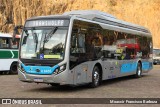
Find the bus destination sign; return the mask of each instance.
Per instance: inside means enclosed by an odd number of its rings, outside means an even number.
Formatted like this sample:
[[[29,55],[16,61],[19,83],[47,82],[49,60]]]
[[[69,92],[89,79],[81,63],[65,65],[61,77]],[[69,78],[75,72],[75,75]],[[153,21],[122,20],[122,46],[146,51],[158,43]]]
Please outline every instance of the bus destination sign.
[[[49,26],[68,26],[69,24],[69,20],[33,20],[31,21],[27,21],[25,25],[25,27],[36,27]]]

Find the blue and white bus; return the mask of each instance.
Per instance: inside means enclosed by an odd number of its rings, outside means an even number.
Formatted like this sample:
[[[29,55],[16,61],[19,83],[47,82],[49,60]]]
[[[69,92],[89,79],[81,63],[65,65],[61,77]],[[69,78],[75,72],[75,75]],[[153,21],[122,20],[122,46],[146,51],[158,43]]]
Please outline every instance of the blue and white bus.
[[[44,83],[54,85],[74,85],[89,84],[93,87],[99,86],[102,80],[111,79],[130,75],[134,75],[137,77],[141,77],[142,73],[146,73],[152,69],[152,37],[150,32],[147,28],[120,20],[113,16],[109,14],[102,12],[94,10],[81,10],[75,11],[67,12],[61,15],[56,15],[33,17],[26,20],[23,30],[20,46],[19,55],[18,74],[20,81],[27,82]]]

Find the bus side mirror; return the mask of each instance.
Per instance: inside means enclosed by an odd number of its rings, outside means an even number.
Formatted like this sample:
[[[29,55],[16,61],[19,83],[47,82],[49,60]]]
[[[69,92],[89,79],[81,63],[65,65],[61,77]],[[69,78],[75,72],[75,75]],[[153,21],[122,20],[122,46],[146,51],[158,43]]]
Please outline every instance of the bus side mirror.
[[[26,44],[27,40],[27,36],[24,36],[22,44]]]
[[[12,41],[15,42],[16,34],[20,33],[18,31],[18,29],[23,29],[23,26],[21,25],[17,25],[19,26],[15,26],[13,33],[13,36]]]

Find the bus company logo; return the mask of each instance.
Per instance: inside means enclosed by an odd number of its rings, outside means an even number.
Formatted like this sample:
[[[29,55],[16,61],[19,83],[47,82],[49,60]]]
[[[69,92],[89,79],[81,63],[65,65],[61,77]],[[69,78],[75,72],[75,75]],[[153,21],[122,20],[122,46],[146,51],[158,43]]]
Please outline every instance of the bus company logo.
[[[36,69],[36,72],[40,72],[40,69]]]
[[[2,104],[11,104],[11,99],[2,99]]]

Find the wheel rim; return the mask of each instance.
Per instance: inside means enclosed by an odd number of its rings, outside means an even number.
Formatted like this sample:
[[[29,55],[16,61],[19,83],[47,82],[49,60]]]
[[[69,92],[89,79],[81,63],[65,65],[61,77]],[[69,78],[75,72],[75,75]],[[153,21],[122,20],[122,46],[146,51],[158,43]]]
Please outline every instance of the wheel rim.
[[[96,71],[95,70],[94,77],[94,84],[97,85],[98,85],[99,81],[99,73]]]
[[[138,76],[141,76],[141,67],[139,65],[138,70]]]

